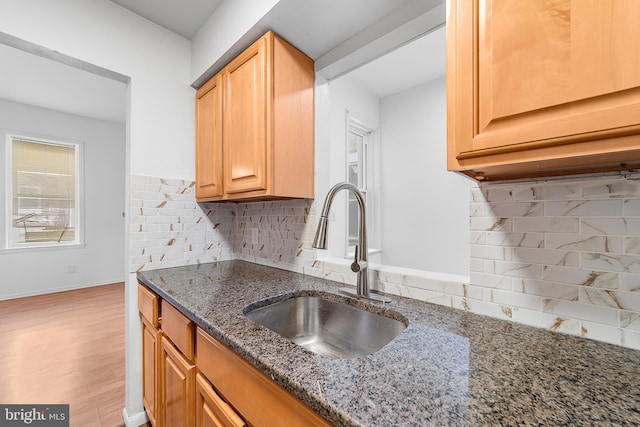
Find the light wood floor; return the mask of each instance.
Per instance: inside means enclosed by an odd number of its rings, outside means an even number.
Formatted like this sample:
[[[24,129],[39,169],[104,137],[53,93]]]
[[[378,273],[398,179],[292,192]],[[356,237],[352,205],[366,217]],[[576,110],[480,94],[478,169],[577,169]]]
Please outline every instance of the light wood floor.
[[[109,285],[5,301],[0,301],[0,402],[8,404],[70,404],[70,426],[86,427],[99,426],[115,427],[124,426],[122,419],[122,410],[124,406],[124,283]]]

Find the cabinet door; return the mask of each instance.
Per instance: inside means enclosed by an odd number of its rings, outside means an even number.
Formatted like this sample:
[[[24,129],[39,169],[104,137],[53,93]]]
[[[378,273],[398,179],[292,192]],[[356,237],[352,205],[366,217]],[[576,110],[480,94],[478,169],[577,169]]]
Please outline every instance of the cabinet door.
[[[267,185],[268,125],[267,115],[270,109],[267,92],[270,75],[267,65],[267,56],[269,47],[268,38],[262,37],[228,65],[223,72],[225,109],[223,118],[224,124],[223,128],[224,136],[223,142],[224,152],[224,184],[226,193],[235,193],[261,190],[265,190]]]
[[[196,374],[196,427],[243,427],[246,425],[242,419],[233,409],[230,405],[223,401],[221,397],[217,395],[213,388],[201,374]]]
[[[200,371],[215,387],[219,394],[226,399],[251,426],[259,427],[264,426],[328,427],[332,425],[301,401],[292,395],[223,344],[218,341],[202,329],[197,328],[196,334],[197,364]]]
[[[640,2],[633,0],[560,0],[549,2],[533,0],[452,0],[448,18],[447,52],[449,169],[464,169],[478,164],[491,165],[526,161],[535,162],[566,158],[568,162],[558,163],[553,167],[578,166],[584,159],[575,160],[576,156],[590,156],[593,164],[629,160],[626,156],[606,157],[611,153],[635,150],[636,161],[640,119],[640,26],[637,21],[640,11]]]
[[[221,76],[218,74],[197,91],[196,98],[196,199],[201,200],[214,200],[222,198],[223,191],[222,130],[222,95]]]
[[[142,327],[143,378],[143,402],[148,416],[151,423],[154,427],[158,427],[157,419],[158,401],[157,384],[159,352],[160,344],[161,332],[150,324],[143,318]]]
[[[161,375],[161,396],[159,404],[161,408],[161,425],[167,427],[179,426],[184,427],[194,427],[194,415],[195,405],[194,401],[195,383],[195,366],[186,359],[164,335],[161,340],[162,344],[161,363],[160,369]]]

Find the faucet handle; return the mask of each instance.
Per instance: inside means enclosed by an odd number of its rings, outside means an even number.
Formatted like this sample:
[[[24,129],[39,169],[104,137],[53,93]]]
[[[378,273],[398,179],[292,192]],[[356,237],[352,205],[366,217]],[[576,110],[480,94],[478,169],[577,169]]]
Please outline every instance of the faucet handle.
[[[357,244],[355,247],[354,260],[350,266],[352,271],[357,273],[358,272],[367,267],[367,263],[362,261],[359,261],[359,248]]]

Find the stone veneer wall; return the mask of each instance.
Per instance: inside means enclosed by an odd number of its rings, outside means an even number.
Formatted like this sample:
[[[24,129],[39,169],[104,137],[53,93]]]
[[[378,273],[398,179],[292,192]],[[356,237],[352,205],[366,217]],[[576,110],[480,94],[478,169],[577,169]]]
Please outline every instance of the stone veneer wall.
[[[383,291],[530,325],[640,349],[640,183],[622,178],[584,178],[579,180],[473,185],[470,210],[471,244],[471,280],[467,277],[371,264],[371,287]],[[132,271],[160,268],[230,259],[241,259],[354,285],[357,276],[350,271],[348,260],[316,259],[312,244],[316,223],[314,202],[308,199],[265,202],[196,204],[192,182],[132,176],[130,233]],[[252,231],[258,229],[258,244],[252,243]]]

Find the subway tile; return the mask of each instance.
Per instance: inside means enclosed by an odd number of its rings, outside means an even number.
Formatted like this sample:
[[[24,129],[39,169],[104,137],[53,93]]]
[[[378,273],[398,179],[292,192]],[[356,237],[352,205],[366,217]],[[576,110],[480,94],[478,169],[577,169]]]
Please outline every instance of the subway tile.
[[[520,233],[495,231],[485,232],[485,243],[488,245],[515,247],[522,247],[539,248],[544,247],[544,234],[540,233]]]
[[[470,245],[470,256],[477,258],[496,260],[505,261],[512,261],[512,249],[507,247],[501,246],[475,245]]]
[[[507,290],[512,289],[512,278],[505,276],[493,274],[489,274],[473,273],[472,271],[471,278],[471,284],[474,286],[503,289]]]
[[[542,299],[542,311],[544,312],[577,319],[591,321],[614,326],[618,326],[618,310],[606,307],[602,307],[589,304],[583,304],[579,302],[551,299]]]
[[[620,290],[624,291],[633,292],[640,292],[640,275],[636,274],[629,274],[625,273],[620,275]]]
[[[555,282],[573,285],[585,286],[608,289],[618,289],[619,285],[619,274],[611,272],[591,270],[584,268],[573,268],[554,266],[545,266],[543,273],[543,280],[550,282]]]
[[[636,236],[632,237],[625,237],[623,241],[623,252],[627,254],[631,254],[640,255],[640,236]]]
[[[613,325],[608,325],[590,321],[582,321],[582,335],[583,337],[600,341],[616,345],[621,345],[622,341],[622,333],[621,329]]]
[[[571,267],[579,267],[579,254],[576,252],[535,248],[514,248],[513,253],[513,261],[523,263],[535,264],[548,266],[549,265],[553,265]]]
[[[581,233],[595,235],[611,235],[634,236],[640,236],[640,218],[629,218],[624,217],[620,218],[585,218],[581,219]]]
[[[581,190],[580,184],[576,183],[548,183],[543,185],[538,185],[533,188],[533,192],[535,196],[535,200],[555,201],[568,200],[573,200],[579,197]]]
[[[578,233],[580,230],[580,220],[576,218],[550,217],[530,217],[526,218],[513,218],[513,232],[530,232],[553,233]]]
[[[512,277],[529,278],[538,279],[542,278],[542,267],[543,266],[531,263],[512,262],[490,261],[485,261],[485,268],[488,273]]]
[[[621,340],[620,344],[626,347],[638,350],[640,350],[640,332],[626,329],[621,329]]]
[[[496,289],[485,288],[484,293],[483,300],[502,305],[506,305],[514,307],[523,308],[533,310],[540,310],[541,306],[541,297],[539,296]]]
[[[553,201],[545,202],[545,215],[550,216],[592,217],[603,216],[621,216],[622,212],[622,202],[619,200],[573,200],[571,201]]]
[[[526,279],[513,279],[512,289],[515,291],[533,295],[549,297],[555,299],[560,299],[572,301],[578,301],[580,287],[578,286],[567,285],[540,280]]]
[[[529,203],[523,202],[518,203],[490,203],[488,206],[488,216],[497,217],[535,217],[543,215],[543,203],[539,202],[533,202]]]
[[[622,310],[640,312],[640,293],[616,291],[612,290],[606,290],[582,287],[580,290],[580,302]]]
[[[582,253],[582,264],[583,268],[591,269],[595,269],[603,271],[607,271],[633,273],[640,273],[640,256],[634,255],[606,254],[604,253]]]
[[[488,187],[483,187],[483,193],[487,202],[507,202],[513,200],[512,195],[512,189],[508,186],[503,186],[497,185],[495,186]]]
[[[616,179],[614,180],[594,181],[583,183],[582,197],[588,199],[603,198],[610,198],[633,197],[639,195],[637,182],[633,181]]]
[[[571,251],[609,252],[616,253],[623,253],[623,241],[621,237],[598,236],[581,234],[580,235],[566,234],[556,234],[548,233],[545,238],[545,248],[550,249],[555,249]]]
[[[631,217],[640,217],[640,192],[632,199],[624,200],[623,205],[623,215],[628,218]]]
[[[628,311],[620,310],[619,315],[619,321],[620,327],[624,329],[628,329],[640,332],[640,313],[636,311]]]
[[[470,218],[470,230],[475,231],[504,231],[506,232],[511,231],[512,224],[512,220],[508,218],[485,217],[483,218]]]
[[[470,185],[469,223],[470,227],[470,278],[449,278],[431,273],[372,265],[372,288],[525,324],[640,349],[640,196],[639,183],[613,178],[582,178],[570,180]],[[193,182],[149,177],[131,177],[129,222],[131,271],[233,259],[241,259],[337,281],[353,286],[356,280],[347,263],[336,265],[318,260],[311,244],[315,234],[315,203],[308,200],[270,201],[232,204],[195,202]],[[258,245],[251,245],[251,228],[260,229]]]

